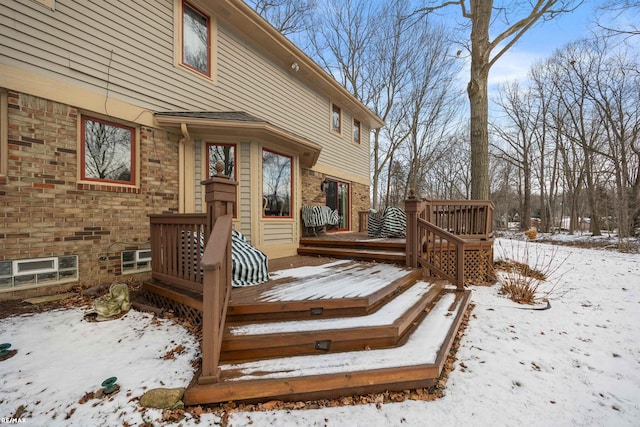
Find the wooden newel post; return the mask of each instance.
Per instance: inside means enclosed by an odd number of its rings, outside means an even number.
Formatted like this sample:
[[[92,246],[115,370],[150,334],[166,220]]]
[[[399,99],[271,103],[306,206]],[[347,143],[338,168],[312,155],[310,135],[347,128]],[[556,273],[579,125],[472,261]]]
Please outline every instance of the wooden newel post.
[[[409,198],[405,202],[405,210],[407,217],[406,242],[406,264],[408,267],[417,268],[418,264],[417,257],[418,259],[418,234],[417,217],[421,202],[416,196],[414,190],[410,190]]]
[[[207,180],[202,181],[201,184],[205,186],[205,200],[207,207],[206,241],[207,241],[217,218],[224,215],[233,214],[234,206],[236,203],[236,190],[238,182],[231,179],[223,174],[224,166],[224,162],[218,162],[215,167],[217,172],[215,176]]]

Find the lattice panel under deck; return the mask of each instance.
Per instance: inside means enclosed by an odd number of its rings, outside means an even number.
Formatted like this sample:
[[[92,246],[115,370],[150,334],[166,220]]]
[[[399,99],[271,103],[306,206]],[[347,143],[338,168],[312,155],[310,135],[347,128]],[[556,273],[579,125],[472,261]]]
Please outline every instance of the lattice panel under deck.
[[[175,316],[187,320],[192,324],[200,328],[202,327],[202,313],[198,310],[165,297],[151,292],[146,292],[145,296],[152,304],[174,313]]]

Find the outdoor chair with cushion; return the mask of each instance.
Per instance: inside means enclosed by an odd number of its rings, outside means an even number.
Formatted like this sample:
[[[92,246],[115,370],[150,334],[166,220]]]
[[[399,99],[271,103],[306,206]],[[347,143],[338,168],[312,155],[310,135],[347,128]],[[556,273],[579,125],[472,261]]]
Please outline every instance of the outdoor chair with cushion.
[[[311,233],[316,236],[319,234],[323,234],[327,225],[338,225],[340,218],[337,210],[334,210],[328,206],[302,206],[301,212],[302,218],[306,233],[306,235],[311,235]]]

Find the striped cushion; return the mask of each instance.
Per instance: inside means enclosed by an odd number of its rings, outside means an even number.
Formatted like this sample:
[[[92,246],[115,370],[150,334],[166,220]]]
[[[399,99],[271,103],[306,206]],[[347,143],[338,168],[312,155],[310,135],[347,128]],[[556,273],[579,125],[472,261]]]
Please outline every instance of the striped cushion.
[[[368,236],[373,237],[381,237],[379,236],[382,226],[383,216],[383,212],[380,212],[374,209],[370,209],[368,217],[367,228],[367,232]]]
[[[268,258],[263,252],[252,246],[240,232],[232,230],[232,267],[233,275],[232,286],[237,287],[248,286],[262,283],[269,280],[268,265]]]
[[[243,234],[236,230],[232,230],[232,286],[239,287],[255,285],[269,280],[268,267],[268,258],[263,252],[252,246],[246,239]],[[204,253],[205,245],[203,233],[192,234],[192,232],[188,231],[182,233],[182,245],[183,263],[189,268],[197,269],[197,258],[194,253],[190,248],[196,245],[201,259]],[[204,271],[200,268],[200,275]],[[187,244],[185,248],[185,241]]]
[[[321,227],[327,225],[337,225],[339,222],[339,215],[337,210],[333,210],[328,206],[303,206],[301,211],[302,213],[302,219],[305,227]]]
[[[372,209],[369,213],[368,220],[368,236],[372,237],[391,238],[397,238],[406,237],[406,213],[401,209],[397,207],[387,207],[383,213]]]
[[[380,231],[381,237],[392,238],[399,238],[406,237],[406,213],[401,209],[397,207],[387,207],[384,212],[382,226]]]

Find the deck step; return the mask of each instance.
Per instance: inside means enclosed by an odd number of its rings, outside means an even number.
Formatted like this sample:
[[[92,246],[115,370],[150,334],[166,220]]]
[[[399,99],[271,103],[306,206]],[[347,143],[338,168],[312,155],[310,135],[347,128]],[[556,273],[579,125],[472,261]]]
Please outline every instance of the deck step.
[[[405,250],[405,239],[393,239],[373,238],[365,236],[338,235],[313,238],[313,237],[301,239],[298,251],[298,255],[310,255],[340,258],[399,263],[404,264],[406,259]]]
[[[401,346],[390,348],[278,358],[241,363],[223,363],[220,367],[220,381],[201,376],[189,386],[185,394],[185,403],[191,405],[232,401],[252,401],[269,399],[302,400],[384,391],[390,391],[429,386],[437,379],[441,372],[469,301],[470,291],[456,292],[446,289],[430,311]]]
[[[340,258],[377,261],[386,262],[400,263],[404,264],[406,259],[405,253],[393,250],[361,249],[355,248],[333,247],[309,246],[302,246],[298,248],[298,255],[313,255]]]
[[[390,347],[397,345],[433,305],[441,295],[442,283],[417,282],[375,311],[363,316],[301,320],[299,319],[282,322],[228,322],[222,344],[221,360],[250,360],[297,355],[328,353]]]
[[[337,247],[357,249],[382,249],[390,251],[395,251],[404,252],[406,248],[406,244],[404,239],[395,239],[373,238],[360,237],[358,238],[338,240],[340,239],[318,238],[304,238],[300,239],[300,246],[325,247]]]
[[[227,313],[227,322],[233,322],[271,320],[298,320],[365,315],[375,310],[421,278],[422,270],[387,264],[358,262],[345,260],[334,260],[323,265],[299,269],[288,269],[273,273],[269,282],[259,286],[233,289]],[[357,282],[357,286],[353,284],[352,277]],[[345,280],[349,283],[346,287]]]

